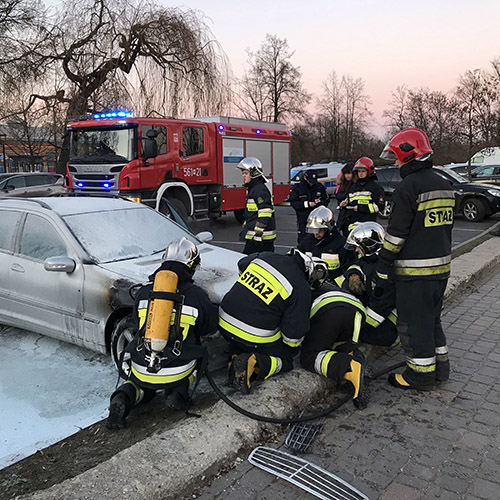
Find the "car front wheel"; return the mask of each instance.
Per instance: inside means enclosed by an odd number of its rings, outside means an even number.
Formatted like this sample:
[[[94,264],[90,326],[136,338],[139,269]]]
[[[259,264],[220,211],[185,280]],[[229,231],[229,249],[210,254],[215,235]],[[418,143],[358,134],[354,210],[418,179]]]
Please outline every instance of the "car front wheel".
[[[473,222],[479,222],[483,220],[485,215],[485,209],[484,205],[480,200],[473,198],[466,200],[463,206],[462,212],[466,220]]]
[[[384,207],[382,211],[380,212],[379,213],[380,217],[385,219],[390,217],[391,213],[392,213],[393,203],[393,202],[389,200],[385,200],[384,203]]]
[[[122,356],[122,354],[130,342],[134,339],[136,332],[136,324],[131,313],[118,321],[114,327],[111,336],[111,352],[112,358],[119,372],[120,377],[124,379],[128,377],[130,370],[130,354],[126,353]]]

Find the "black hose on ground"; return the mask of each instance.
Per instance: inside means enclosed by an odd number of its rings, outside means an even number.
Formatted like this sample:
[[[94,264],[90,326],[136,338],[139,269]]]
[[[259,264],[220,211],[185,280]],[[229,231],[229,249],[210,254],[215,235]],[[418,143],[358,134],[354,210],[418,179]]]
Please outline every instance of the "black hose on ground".
[[[339,408],[345,403],[352,398],[352,394],[345,395],[333,405],[317,413],[310,415],[287,419],[271,417],[266,416],[253,413],[239,406],[226,396],[217,385],[207,367],[205,370],[205,374],[209,383],[216,394],[219,398],[236,411],[252,419],[268,423],[290,425],[310,421],[329,415]],[[401,362],[397,364],[383,369],[368,378],[373,380],[393,370],[405,365],[405,362]]]

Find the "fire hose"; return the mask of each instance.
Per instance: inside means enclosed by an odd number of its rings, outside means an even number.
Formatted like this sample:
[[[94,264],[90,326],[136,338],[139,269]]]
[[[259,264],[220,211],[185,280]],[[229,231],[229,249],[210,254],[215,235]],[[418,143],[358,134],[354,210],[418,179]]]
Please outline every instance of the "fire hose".
[[[277,418],[253,413],[239,406],[222,392],[215,382],[207,366],[204,372],[211,387],[219,398],[236,411],[246,416],[255,420],[268,423],[289,425],[314,420],[329,415],[339,408],[345,403],[352,398],[351,394],[345,395],[341,398],[333,405],[312,415],[306,415],[299,417],[287,419],[283,418]],[[405,366],[405,362],[404,361],[385,368],[375,373],[366,379],[373,380],[395,369]]]

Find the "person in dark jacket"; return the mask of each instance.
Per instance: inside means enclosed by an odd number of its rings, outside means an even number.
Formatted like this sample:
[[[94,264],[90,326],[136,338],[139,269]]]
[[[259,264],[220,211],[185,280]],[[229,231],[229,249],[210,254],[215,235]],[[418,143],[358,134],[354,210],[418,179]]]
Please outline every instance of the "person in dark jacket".
[[[355,163],[353,171],[357,173],[358,178],[356,182],[351,185],[349,193],[346,199],[339,204],[347,209],[347,213],[343,221],[342,230],[344,235],[347,236],[357,223],[377,220],[377,213],[384,208],[384,190],[376,181],[377,179],[373,162],[369,157],[362,157]]]
[[[316,207],[322,205],[326,207],[329,202],[329,197],[323,184],[319,183],[317,179],[317,174],[316,170],[305,170],[299,183],[295,185],[292,189],[289,200],[291,205],[296,213],[297,221],[298,237],[297,242],[300,243],[306,234],[306,225],[309,214]]]
[[[395,287],[393,282],[387,287],[385,282],[378,277],[376,272],[379,253],[383,244],[385,232],[380,224],[372,222],[364,222],[355,227],[350,233],[346,241],[346,248],[356,251],[359,256],[358,260],[346,270],[343,288],[357,297],[366,308],[366,321],[360,333],[360,342],[373,345],[389,347],[399,344],[399,340],[396,325],[397,317]]]
[[[159,389],[175,396],[180,406],[187,410],[191,403],[189,388],[195,380],[203,349],[200,345],[200,336],[216,332],[218,318],[217,307],[211,303],[206,292],[193,283],[193,276],[200,263],[200,254],[195,244],[183,237],[169,244],[162,259],[162,264],[150,277],[150,282],[142,286],[135,295],[134,314],[138,333],[126,348],[129,358],[130,369],[127,380],[112,394],[108,419],[106,424],[109,429],[125,428],[126,418],[132,408],[139,403],[151,400]],[[178,276],[177,293],[184,297],[184,302],[178,312],[179,303],[175,306],[170,323],[174,323],[176,315],[180,312],[179,331],[174,333],[170,326],[170,335],[166,346],[158,355],[154,354],[145,340],[146,323],[152,299],[153,283],[159,271],[171,271]],[[157,362],[155,367],[152,361]]]
[[[369,397],[368,389],[364,382],[365,360],[361,352],[357,349],[361,329],[366,317],[366,310],[362,303],[352,295],[329,283],[325,283],[312,292],[312,304],[310,316],[310,328],[302,344],[300,360],[302,366],[306,369],[334,380],[338,385],[344,380],[351,382],[354,388],[353,402],[360,409],[366,407]]]
[[[248,255],[255,252],[269,251],[274,252],[274,241],[276,237],[276,228],[274,207],[271,193],[266,185],[266,179],[264,176],[261,162],[257,158],[251,157],[246,157],[237,166],[242,172],[244,185],[247,189],[246,204],[244,215],[245,221],[242,228],[241,237],[245,242],[245,247],[243,253]]]
[[[395,159],[403,180],[397,187],[392,197],[393,207],[377,268],[377,275],[384,280],[393,277],[396,281],[396,297],[399,335],[407,353],[407,365],[404,372],[390,374],[389,383],[398,388],[428,390],[434,388],[436,383],[448,380],[450,367],[446,337],[443,331],[440,318],[444,293],[450,272],[451,254],[451,240],[455,195],[448,182],[433,171],[431,158],[432,149],[427,135],[421,129],[411,128],[396,133],[389,141],[380,157]]]
[[[309,257],[296,250],[290,255],[282,255],[266,252],[251,255],[239,260],[240,277],[223,299],[219,309],[219,330],[229,343],[230,356],[228,382],[245,393],[250,392],[253,382],[267,379],[271,376],[291,370],[293,366],[293,359],[309,327],[309,318],[311,303],[310,285],[325,281],[328,272],[326,263],[318,259]]]
[[[322,259],[327,263],[329,272],[328,280],[341,286],[343,281],[343,274],[352,263],[356,260],[356,253],[348,250],[344,246],[346,241],[345,237],[340,234],[335,225],[333,213],[329,208],[323,206],[319,206],[310,213],[306,226],[307,233],[298,246],[298,249],[302,252]]]
[[[343,223],[348,211],[345,206],[341,206],[342,201],[346,199],[350,190],[351,185],[357,180],[357,174],[353,170],[353,163],[348,163],[342,167],[341,173],[339,177],[338,184],[335,191],[335,197],[337,201],[337,206],[339,210],[337,219],[336,223],[337,227],[341,232]]]

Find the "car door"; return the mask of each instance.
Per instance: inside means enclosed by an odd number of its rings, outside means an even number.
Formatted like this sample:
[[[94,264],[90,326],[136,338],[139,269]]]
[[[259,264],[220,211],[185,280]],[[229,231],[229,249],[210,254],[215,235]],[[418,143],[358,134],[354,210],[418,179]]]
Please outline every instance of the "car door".
[[[33,174],[31,175],[27,175],[25,179],[26,181],[26,187],[24,196],[36,197],[43,196],[50,196],[51,192],[51,187],[56,179],[51,175]]]
[[[4,195],[17,197],[18,196],[23,196],[23,191],[25,191],[26,187],[25,179],[23,175],[17,175],[7,179],[2,185],[2,192]]]
[[[10,275],[10,265],[14,249],[16,237],[22,218],[22,213],[14,210],[2,209],[0,212],[0,319],[6,324],[10,324],[9,318],[12,316],[12,308],[14,301],[10,285],[11,280]]]
[[[14,253],[10,261],[10,286],[14,300],[12,307],[12,313],[18,323],[28,329],[60,339],[79,343],[74,340],[83,337],[83,307],[82,300],[83,268],[60,228],[51,220],[38,214],[28,213],[24,220]],[[48,257],[69,256],[75,260],[76,268],[72,273],[47,271],[44,266],[44,262]]]

